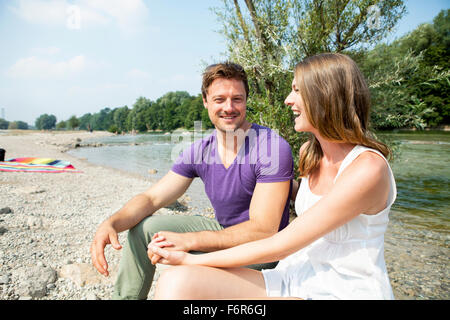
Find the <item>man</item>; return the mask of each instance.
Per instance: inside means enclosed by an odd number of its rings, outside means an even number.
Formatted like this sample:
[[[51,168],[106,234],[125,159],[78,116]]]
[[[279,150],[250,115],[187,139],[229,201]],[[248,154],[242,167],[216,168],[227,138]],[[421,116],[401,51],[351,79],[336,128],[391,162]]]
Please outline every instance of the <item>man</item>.
[[[289,197],[293,172],[293,163],[291,150],[287,142],[269,129],[246,121],[246,105],[249,89],[246,74],[242,67],[233,63],[227,62],[209,66],[203,74],[202,93],[204,105],[216,130],[206,138],[196,141],[182,153],[171,169],[165,176],[146,191],[134,197],[117,212],[99,226],[91,246],[91,254],[94,265],[101,274],[108,275],[108,267],[104,254],[104,248],[109,243],[116,249],[122,248],[118,241],[118,233],[129,229],[128,240],[124,248],[112,299],[146,299],[153,279],[155,268],[147,255],[147,246],[155,235],[167,242],[167,249],[200,252],[208,252],[231,247],[242,243],[267,237],[282,229],[288,224],[289,214]],[[166,216],[152,215],[157,210],[174,202],[186,191],[195,177],[200,177],[204,183],[206,193],[215,211],[215,219],[198,216]],[[249,267],[260,269],[265,268],[274,268],[274,263]],[[159,257],[152,257],[154,263]]]

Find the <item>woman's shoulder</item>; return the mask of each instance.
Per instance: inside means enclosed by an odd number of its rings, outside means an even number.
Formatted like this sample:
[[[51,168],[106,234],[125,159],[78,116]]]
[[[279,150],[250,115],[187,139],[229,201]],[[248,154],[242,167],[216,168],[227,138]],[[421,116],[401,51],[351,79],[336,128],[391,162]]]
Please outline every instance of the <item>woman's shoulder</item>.
[[[361,177],[372,180],[377,181],[385,180],[389,176],[388,171],[388,164],[386,160],[382,155],[371,149],[366,149],[361,152],[352,162],[348,167],[348,171]]]
[[[373,168],[381,168],[379,169],[386,168],[388,167],[387,161],[381,153],[373,149],[363,147],[361,151],[357,156],[354,161],[354,163],[359,165],[362,166],[369,166]]]
[[[386,202],[389,196],[390,182],[388,165],[385,159],[377,153],[367,149],[358,154],[356,158],[352,160],[337,178],[333,190],[339,194],[347,192],[353,195],[355,202],[353,204],[358,211],[367,214],[374,214],[379,212],[386,207]]]

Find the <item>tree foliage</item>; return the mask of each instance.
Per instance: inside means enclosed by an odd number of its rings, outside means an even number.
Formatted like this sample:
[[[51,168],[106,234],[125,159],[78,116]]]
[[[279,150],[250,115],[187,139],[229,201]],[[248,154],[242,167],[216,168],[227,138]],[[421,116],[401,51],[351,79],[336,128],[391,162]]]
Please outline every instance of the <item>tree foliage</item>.
[[[36,119],[35,124],[36,128],[40,130],[49,130],[55,128],[56,122],[56,116],[53,115],[43,114]]]
[[[402,0],[337,0],[333,1],[319,0],[244,0],[223,0],[223,7],[213,9],[222,25],[221,32],[227,41],[228,55],[229,59],[242,65],[248,74],[251,93],[248,102],[249,120],[275,129],[289,142],[296,157],[300,146],[305,137],[295,132],[293,128],[291,111],[284,104],[284,100],[290,90],[293,69],[296,63],[309,56],[324,52],[344,52],[360,49],[378,42],[386,36],[405,12],[405,7]]]
[[[24,130],[28,130],[28,124],[26,122],[22,121],[11,121],[13,122],[9,122],[8,129],[15,129]]]
[[[372,122],[375,128],[380,129],[407,128],[413,127],[421,129],[450,123],[450,74],[449,70],[450,52],[449,42],[450,26],[449,10],[443,10],[435,18],[432,24],[422,24],[414,30],[389,44],[380,44],[370,51],[353,52],[354,57],[368,79],[371,90],[373,107]]]
[[[79,118],[73,116],[66,121],[62,121],[58,123],[57,128],[68,128],[73,129],[77,127],[82,130],[101,130],[120,133],[123,132],[146,132],[150,130],[172,131],[179,128],[193,129],[195,121],[202,121],[204,129],[213,128],[212,124],[208,117],[207,110],[204,108],[201,95],[191,96],[185,91],[168,92],[154,102],[144,97],[139,97],[133,105],[131,109],[126,106],[114,108],[105,108],[94,114],[87,113]]]
[[[65,130],[67,127],[67,122],[62,120],[63,121],[58,122],[56,125],[56,129],[59,130]]]
[[[9,123],[8,121],[2,118],[0,118],[0,129],[8,129]]]
[[[26,122],[22,121],[14,121],[10,122],[4,119],[0,118],[0,129],[13,129],[28,130],[29,128],[28,124]]]
[[[76,116],[74,115],[70,117],[66,124],[67,128],[72,130],[80,126],[80,122]]]

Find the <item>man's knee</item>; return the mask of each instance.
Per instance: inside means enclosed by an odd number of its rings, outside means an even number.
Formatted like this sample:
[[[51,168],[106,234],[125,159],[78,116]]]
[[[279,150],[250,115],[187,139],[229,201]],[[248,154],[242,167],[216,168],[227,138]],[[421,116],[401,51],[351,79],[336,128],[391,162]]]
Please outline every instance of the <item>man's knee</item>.
[[[165,222],[164,224],[164,219],[158,216],[151,216],[145,218],[135,226],[129,230],[128,235],[128,241],[141,241],[146,244],[150,243],[151,239],[155,233],[164,230]]]

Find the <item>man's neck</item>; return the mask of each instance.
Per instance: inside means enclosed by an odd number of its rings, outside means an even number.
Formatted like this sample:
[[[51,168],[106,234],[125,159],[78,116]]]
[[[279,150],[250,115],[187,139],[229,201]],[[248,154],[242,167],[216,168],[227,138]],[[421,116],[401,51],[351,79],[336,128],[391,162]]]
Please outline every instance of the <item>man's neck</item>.
[[[217,139],[218,145],[222,148],[230,151],[238,149],[245,139],[249,129],[251,128],[252,124],[247,122],[242,126],[235,130],[226,131],[220,130],[216,128],[217,134]]]
[[[238,129],[233,131],[225,131],[217,130],[217,136],[218,150],[223,163],[225,167],[228,167],[234,160],[240,148],[244,142],[249,129],[251,128],[251,123],[247,122],[245,125]]]

